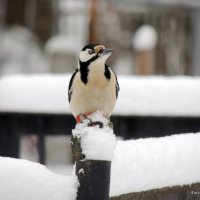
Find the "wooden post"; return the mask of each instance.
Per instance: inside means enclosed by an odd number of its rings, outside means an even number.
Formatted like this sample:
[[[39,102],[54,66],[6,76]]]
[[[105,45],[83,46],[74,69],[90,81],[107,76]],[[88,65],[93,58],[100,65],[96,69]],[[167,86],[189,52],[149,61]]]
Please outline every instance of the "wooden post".
[[[109,200],[135,200],[133,199],[142,200],[185,200],[198,200],[200,188],[200,183],[194,183],[194,184],[179,186],[166,187],[162,188],[149,190],[140,192],[136,192],[125,194],[118,196],[109,198],[111,199]]]
[[[75,163],[75,171],[79,181],[80,185],[78,189],[77,196],[77,200],[108,200],[109,198],[110,180],[111,162],[116,143],[116,137],[113,132],[113,128],[112,124],[109,119],[105,117],[103,113],[99,111],[93,113],[83,120],[81,124],[77,124],[75,129],[72,131],[73,133],[71,141],[72,152]]]
[[[154,54],[153,50],[142,50],[144,51],[140,51],[136,52],[136,58],[137,64],[136,68],[138,76],[139,75],[151,75],[155,73],[155,69]]]
[[[80,185],[78,189],[77,200],[108,200],[109,198],[110,175],[111,163],[111,161],[88,160],[85,159],[85,155],[82,153],[81,146],[81,139],[77,137],[72,136],[72,141],[71,139],[73,157],[75,162],[76,168],[76,174],[78,178]]]

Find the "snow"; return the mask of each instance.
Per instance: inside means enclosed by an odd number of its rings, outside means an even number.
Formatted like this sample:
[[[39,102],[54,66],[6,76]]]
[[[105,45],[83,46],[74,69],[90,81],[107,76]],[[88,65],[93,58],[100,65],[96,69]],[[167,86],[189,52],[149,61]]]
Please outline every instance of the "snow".
[[[200,157],[198,156],[200,151],[200,133],[192,134],[194,133],[176,135],[157,138],[151,138],[122,141],[117,141],[107,126],[100,131],[98,127],[84,127],[87,123],[83,123],[82,132],[80,133],[80,124],[76,126],[75,132],[76,136],[81,136],[81,139],[84,144],[81,146],[87,159],[109,160],[112,158],[111,174],[110,197],[132,192],[138,192],[165,187],[195,183],[200,182]],[[77,178],[73,175],[69,176],[59,175],[48,170],[45,166],[32,162],[20,159],[0,157],[0,196],[5,200],[41,200],[45,199],[54,200],[75,200],[78,184]],[[78,172],[85,173],[82,169]]]
[[[122,141],[118,141],[115,148],[112,161],[111,172],[110,196],[114,196],[132,192],[138,192],[170,186],[182,185],[200,182],[200,159],[199,155],[200,149],[200,133],[192,134],[186,134],[176,135],[159,138],[151,138]],[[45,166],[25,160],[2,157],[0,157],[0,197],[4,200],[36,200],[42,200],[46,199],[51,200],[75,200],[78,184],[77,178],[73,175],[69,176],[59,175],[48,170]],[[108,144],[114,148],[113,138],[105,137],[105,133],[109,135],[109,131],[104,129],[102,130],[101,135],[103,132],[102,139],[95,134],[99,134],[96,127],[92,127],[89,129],[93,130],[93,136],[92,134],[87,138],[88,142],[88,147],[82,146],[88,159],[98,158],[101,160],[101,154],[96,152],[95,148],[101,151],[102,154],[110,154],[111,157],[110,149],[107,149]],[[80,169],[79,173],[84,173],[83,169]],[[94,151],[93,154],[88,151]],[[84,127],[83,131],[87,131]],[[83,133],[77,135],[82,136]],[[110,140],[110,145],[107,140]]]
[[[120,85],[120,90],[119,95],[113,115],[134,116],[173,116],[186,117],[184,116],[195,117],[200,116],[200,77],[189,77],[185,76],[175,77],[151,76],[150,77],[130,76],[118,76],[118,80]],[[0,112],[40,113],[71,114],[67,98],[68,85],[71,75],[53,75],[48,74],[44,75],[14,75],[6,76],[0,79]]]
[[[97,122],[95,121],[101,122],[105,125],[102,129],[97,126],[88,127],[87,125],[89,121],[88,120],[88,119],[84,120],[83,123],[77,124],[75,129],[71,132],[73,132],[73,136],[76,137],[81,138],[81,147],[82,151],[85,156],[86,159],[91,160],[100,160],[111,161],[113,156],[114,149],[116,144],[116,138],[114,134],[113,133],[113,129],[111,129],[108,125],[109,121],[106,117],[105,118],[101,112],[96,112],[88,116],[88,118],[92,119],[93,122]]]
[[[1,199],[6,200],[42,200],[46,199],[51,200],[75,200],[77,191],[78,183],[76,176],[65,176],[56,174],[48,170],[45,166],[25,160],[9,158],[4,157],[0,157],[0,195]]]
[[[43,113],[69,113],[67,95],[67,91],[69,79],[65,76],[43,75],[26,75],[28,76],[20,75],[15,75],[11,76],[3,77],[0,81],[0,111],[12,112]]]
[[[188,134],[176,135],[159,138],[152,138],[132,140],[122,141],[118,141],[114,153],[111,170],[111,177],[110,196],[120,195],[125,193],[136,192],[170,186],[182,185],[200,182],[200,158],[199,154],[200,150],[200,132],[195,134]]]
[[[150,50],[154,49],[157,43],[158,37],[156,30],[151,26],[149,25],[144,25],[140,27],[139,27],[137,31],[136,31],[134,36],[133,39],[132,43],[134,48],[139,51]]]
[[[88,10],[89,5],[88,1],[76,0],[77,1],[69,0],[60,0],[58,3],[59,8],[62,12],[66,13],[73,12],[78,13],[76,12],[80,13],[78,12],[84,12]]]
[[[51,37],[51,39],[46,43],[45,48],[46,52],[50,54],[58,53],[69,54],[78,54],[78,53],[80,50],[80,44],[74,43],[74,37],[68,37],[65,35],[59,35],[57,36]]]
[[[73,170],[74,167],[73,164],[62,164],[59,163],[55,164],[54,165],[52,164],[48,165],[50,164],[47,164],[47,168],[51,171],[58,174],[64,175],[68,175],[75,174]],[[70,152],[71,154],[71,151]]]
[[[120,88],[121,88],[115,111],[115,115],[123,115],[150,116],[180,116],[178,117],[190,116],[191,117],[200,116],[200,77],[189,77],[185,76],[173,77],[164,77],[160,76],[144,77],[126,77],[124,76],[119,78]]]
[[[37,39],[29,30],[19,26],[12,26],[12,27],[4,29],[3,32],[1,29],[0,36],[0,60],[1,66],[0,75],[4,75],[16,73],[43,73],[48,71],[49,70],[47,58],[45,56],[37,41]]]
[[[77,1],[69,0],[59,0],[57,3],[59,12],[60,14],[58,18],[58,35],[51,37],[48,41],[45,46],[45,50],[46,50],[48,54],[57,54],[72,55],[77,56],[84,45],[87,41],[88,35],[88,31],[87,29],[89,21],[88,19],[89,5],[88,1],[76,0]]]

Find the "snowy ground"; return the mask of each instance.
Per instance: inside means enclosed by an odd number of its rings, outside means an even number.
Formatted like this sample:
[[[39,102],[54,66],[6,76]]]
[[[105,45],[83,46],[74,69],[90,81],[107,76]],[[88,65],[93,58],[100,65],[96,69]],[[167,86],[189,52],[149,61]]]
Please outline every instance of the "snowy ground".
[[[200,78],[196,77],[169,77],[155,76],[149,77],[127,76],[119,76],[120,91],[115,110],[113,115],[123,115],[146,116],[200,116]],[[47,75],[18,75],[8,76],[0,79],[0,111],[11,112],[45,113],[70,113],[67,97],[67,92],[69,80],[71,75]]]

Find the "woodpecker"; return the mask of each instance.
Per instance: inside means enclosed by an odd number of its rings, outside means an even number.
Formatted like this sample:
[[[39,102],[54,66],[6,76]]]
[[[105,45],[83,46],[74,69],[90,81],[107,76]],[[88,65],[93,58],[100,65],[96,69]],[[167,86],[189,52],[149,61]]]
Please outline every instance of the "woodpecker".
[[[96,111],[101,111],[105,117],[109,118],[114,108],[116,100],[118,96],[119,86],[116,74],[106,63],[106,61],[112,53],[112,49],[108,49],[104,46],[99,44],[89,44],[84,47],[80,53],[78,67],[73,74],[70,80],[68,90],[68,97],[70,108],[78,124],[85,118],[89,115]]]

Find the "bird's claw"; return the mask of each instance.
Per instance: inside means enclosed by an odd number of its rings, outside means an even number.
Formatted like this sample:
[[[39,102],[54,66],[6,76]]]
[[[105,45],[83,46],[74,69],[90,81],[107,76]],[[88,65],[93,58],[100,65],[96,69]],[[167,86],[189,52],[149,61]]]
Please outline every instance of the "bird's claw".
[[[89,127],[98,126],[99,128],[103,128],[105,126],[104,123],[100,121],[91,121],[93,120],[89,117],[88,116],[88,115],[81,113],[83,114],[79,114],[77,117],[77,122],[79,123],[83,123],[84,120],[87,120],[87,126]],[[107,125],[106,126],[109,126],[112,130],[113,128],[113,124],[110,120],[109,118],[109,121]]]

